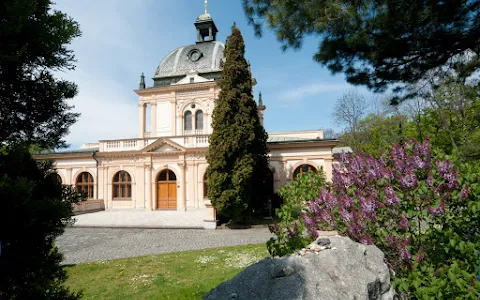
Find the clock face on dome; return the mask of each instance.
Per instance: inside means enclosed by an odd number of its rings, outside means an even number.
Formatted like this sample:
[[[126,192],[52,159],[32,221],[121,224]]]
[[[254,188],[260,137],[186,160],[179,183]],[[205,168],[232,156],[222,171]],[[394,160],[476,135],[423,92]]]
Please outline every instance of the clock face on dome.
[[[201,52],[196,49],[192,49],[194,50],[191,50],[188,56],[191,61],[194,62],[198,61],[201,58],[202,54]]]

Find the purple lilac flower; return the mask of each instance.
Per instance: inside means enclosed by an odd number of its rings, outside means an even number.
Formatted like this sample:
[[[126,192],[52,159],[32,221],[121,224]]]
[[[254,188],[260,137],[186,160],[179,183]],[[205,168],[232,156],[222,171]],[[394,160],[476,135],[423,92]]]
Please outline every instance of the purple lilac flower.
[[[311,226],[315,226],[315,223],[312,217],[311,219],[305,212],[301,212],[301,216],[303,220],[306,225],[306,226],[310,227]]]
[[[442,215],[445,210],[445,203],[442,199],[437,207],[437,208],[428,207],[428,211],[431,215],[436,216]]]
[[[445,174],[449,173],[451,168],[451,164],[449,160],[445,160],[445,161],[438,160],[436,166],[437,164],[437,170],[438,170],[441,177],[443,178],[445,175]]]
[[[336,225],[336,223],[332,215],[326,211],[322,211],[320,215],[321,220],[326,224],[331,227],[335,227]]]
[[[457,171],[455,168],[452,172],[446,173],[443,177],[446,181],[447,179],[447,188],[451,190],[457,188],[458,188],[458,178]]]
[[[323,200],[324,199],[326,207],[330,210],[337,206],[338,202],[335,196],[331,193],[325,189],[321,191],[322,195]]]
[[[342,219],[345,223],[349,223],[352,219],[352,214],[349,213],[348,210],[343,207],[340,210],[340,215]]]
[[[385,237],[385,241],[389,244],[389,246],[393,247],[396,244],[397,240],[395,236],[390,233],[389,233],[387,237]]]
[[[393,170],[389,169],[384,169],[382,173],[382,178],[389,179],[391,182],[394,178],[394,174]]]
[[[354,174],[358,176],[359,175],[361,174],[363,167],[361,162],[360,157],[356,157],[358,158],[353,159],[350,165],[350,166],[349,170]]]
[[[400,216],[400,220],[399,224],[400,228],[404,230],[408,230],[410,227],[410,221],[403,215]]]
[[[348,161],[349,155],[346,153],[342,152],[339,157],[341,162],[344,163],[348,163]]]
[[[404,188],[411,189],[415,189],[418,185],[417,177],[416,177],[415,173],[411,170],[405,174],[405,176],[400,176],[399,179],[400,183]]]
[[[315,203],[317,202],[309,202],[308,204],[308,208],[310,212],[314,215],[315,215],[320,212],[320,207]]]
[[[411,259],[411,253],[409,251],[406,247],[400,249],[401,254],[400,255],[402,260],[406,261]]]
[[[375,210],[376,206],[376,203],[373,197],[365,198],[363,197],[359,197],[361,208],[363,214],[362,215],[364,219],[376,219],[376,214]]]
[[[343,206],[346,208],[348,208],[352,207],[354,202],[352,198],[346,195],[344,195],[341,199],[340,197]]]
[[[435,188],[434,192],[435,194],[440,195],[445,189],[445,184],[440,184]]]
[[[419,251],[416,258],[416,262],[419,263],[423,261],[424,259],[424,250],[422,246],[419,250]]]
[[[384,188],[384,193],[386,197],[386,201],[387,205],[395,205],[400,203],[400,200],[393,189],[390,185],[387,185],[385,189]]]
[[[405,168],[406,164],[405,165],[406,159],[406,153],[404,148],[400,145],[396,145],[392,147],[391,156],[391,158],[394,164],[394,167],[401,172],[403,172]]]
[[[426,180],[426,184],[428,187],[432,187],[433,185],[433,175],[431,171],[430,171],[428,175]]]
[[[318,205],[322,205],[324,203],[324,199],[321,197],[322,193],[321,195],[321,190],[320,190],[317,197],[314,198],[314,202]],[[325,188],[326,187],[322,188],[325,189]]]
[[[400,255],[403,260],[407,260],[411,259],[411,254],[407,248],[411,241],[411,238],[406,238],[405,240],[400,243]]]
[[[358,240],[359,240],[360,243],[365,245],[369,245],[373,244],[373,243],[372,239],[368,236],[366,235],[362,235],[364,236],[360,236]]]
[[[470,189],[468,184],[465,184],[463,188],[460,193],[460,198],[461,200],[465,200],[468,197]]]
[[[425,169],[427,167],[427,163],[422,159],[418,156],[414,156],[413,160],[414,164],[414,167],[417,169]]]

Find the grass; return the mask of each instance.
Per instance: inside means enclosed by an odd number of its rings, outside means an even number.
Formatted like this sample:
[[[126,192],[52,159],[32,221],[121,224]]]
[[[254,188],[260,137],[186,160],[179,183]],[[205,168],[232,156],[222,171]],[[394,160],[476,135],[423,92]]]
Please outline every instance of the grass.
[[[268,256],[265,244],[261,244],[198,250],[114,260],[84,263],[67,267],[69,278],[66,284],[74,291],[84,291],[83,299],[200,299],[213,288],[219,284],[232,278],[246,267]]]

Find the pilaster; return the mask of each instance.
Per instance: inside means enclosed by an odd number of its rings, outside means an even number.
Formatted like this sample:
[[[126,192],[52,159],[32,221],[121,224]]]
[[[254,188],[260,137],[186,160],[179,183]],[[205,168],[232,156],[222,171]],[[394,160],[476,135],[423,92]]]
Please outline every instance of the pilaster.
[[[151,105],[151,137],[156,137],[157,135],[157,131],[156,133],[157,127],[157,106],[156,102],[152,102]]]
[[[181,172],[180,191],[178,206],[178,211],[185,211],[186,209],[186,175],[187,177],[186,171],[186,167],[185,163],[181,163],[177,165],[179,165]]]
[[[146,130],[145,126],[146,110],[146,106],[143,102],[138,105],[139,109],[139,138],[144,138],[144,134]]]

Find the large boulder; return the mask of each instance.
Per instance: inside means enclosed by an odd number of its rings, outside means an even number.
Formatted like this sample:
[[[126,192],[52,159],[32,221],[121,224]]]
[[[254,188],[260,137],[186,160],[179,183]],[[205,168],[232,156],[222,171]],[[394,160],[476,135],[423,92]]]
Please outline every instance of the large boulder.
[[[364,245],[354,242],[348,238],[337,236],[327,236],[331,243],[326,247],[322,247],[322,251],[302,251],[302,255],[292,255],[280,258],[266,258],[255,264],[248,267],[232,279],[219,285],[204,296],[204,300],[223,299],[251,300],[258,299],[287,300],[300,299],[304,300],[315,299],[328,300],[332,299],[345,300],[357,300],[370,299],[387,300],[396,299],[395,292],[390,283],[390,272],[384,261],[384,254],[377,247]]]

